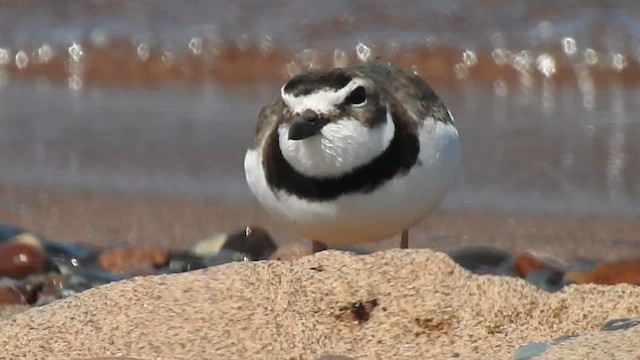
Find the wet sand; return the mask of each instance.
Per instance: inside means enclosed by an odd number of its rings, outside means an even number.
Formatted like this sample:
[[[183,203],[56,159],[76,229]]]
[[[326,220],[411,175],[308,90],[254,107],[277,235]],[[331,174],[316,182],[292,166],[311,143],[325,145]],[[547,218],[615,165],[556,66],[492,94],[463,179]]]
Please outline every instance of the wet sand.
[[[48,190],[44,188],[4,187],[0,188],[0,217],[6,223],[15,224],[54,240],[105,245],[138,244],[154,244],[176,248],[185,248],[212,234],[234,231],[250,225],[264,226],[279,244],[295,241],[307,243],[305,239],[296,238],[277,227],[255,202],[225,202],[217,200],[152,195],[62,190]],[[621,256],[640,255],[640,222],[635,219],[526,215],[480,211],[472,212],[439,210],[418,226],[411,230],[410,243],[412,247],[444,250],[469,245],[488,245],[500,247],[511,251],[532,250],[558,258],[573,259],[577,257],[617,258]],[[363,244],[362,248],[374,250],[398,247],[398,238],[377,244]]]

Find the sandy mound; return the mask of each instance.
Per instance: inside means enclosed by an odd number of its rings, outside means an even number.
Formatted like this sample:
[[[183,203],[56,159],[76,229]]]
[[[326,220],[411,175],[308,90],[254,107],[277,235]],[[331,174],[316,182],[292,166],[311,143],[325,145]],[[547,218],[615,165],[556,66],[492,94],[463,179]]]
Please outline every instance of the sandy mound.
[[[358,359],[448,359],[452,357],[478,359],[510,359],[519,345],[566,335],[594,331],[608,319],[640,316],[640,289],[630,286],[601,287],[593,286],[575,286],[556,294],[543,293],[521,280],[473,275],[459,267],[443,254],[425,250],[388,250],[363,257],[330,250],[292,263],[271,261],[230,264],[190,273],[139,278],[103,286],[41,308],[15,315],[0,322],[0,358],[58,359],[121,356],[145,359],[312,359],[327,353],[350,355]],[[639,332],[631,330],[618,334],[599,334],[598,338],[617,336],[631,348],[640,345]],[[556,352],[574,344],[586,341],[581,338],[560,345]],[[618,347],[616,342],[601,341],[608,350]],[[591,352],[576,357],[587,360]],[[594,338],[587,341],[593,348]]]

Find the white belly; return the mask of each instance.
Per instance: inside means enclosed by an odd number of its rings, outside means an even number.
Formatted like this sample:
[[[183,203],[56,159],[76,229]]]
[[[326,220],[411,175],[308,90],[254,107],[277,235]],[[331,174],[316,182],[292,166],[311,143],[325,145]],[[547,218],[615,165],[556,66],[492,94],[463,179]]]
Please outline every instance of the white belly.
[[[460,156],[460,148],[458,134],[454,126],[438,122],[427,122],[420,135],[420,152],[418,158],[420,165],[416,165],[411,171],[403,176],[390,180],[370,193],[345,195],[331,201],[308,201],[280,191],[277,197],[266,182],[265,174],[262,165],[262,157],[258,151],[250,150],[246,153],[244,165],[247,183],[261,205],[280,223],[291,231],[304,238],[320,241],[333,246],[380,241],[394,236],[424,219],[440,204],[450,186],[454,183]]]

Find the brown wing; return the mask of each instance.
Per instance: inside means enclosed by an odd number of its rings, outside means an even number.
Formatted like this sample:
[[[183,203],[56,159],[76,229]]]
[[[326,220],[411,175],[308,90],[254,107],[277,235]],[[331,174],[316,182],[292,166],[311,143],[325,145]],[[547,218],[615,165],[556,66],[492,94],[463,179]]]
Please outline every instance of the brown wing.
[[[417,124],[423,121],[429,116],[433,116],[436,121],[441,121],[447,123],[451,122],[450,117],[442,101],[424,79],[412,72],[395,67],[383,65],[370,65],[354,68],[354,71],[363,75],[373,80],[379,92],[391,105],[395,112],[402,113],[401,119],[413,119]]]
[[[285,106],[279,95],[260,110],[256,126],[255,139],[252,147],[254,148],[263,143],[264,138],[274,129],[276,128],[285,115]]]

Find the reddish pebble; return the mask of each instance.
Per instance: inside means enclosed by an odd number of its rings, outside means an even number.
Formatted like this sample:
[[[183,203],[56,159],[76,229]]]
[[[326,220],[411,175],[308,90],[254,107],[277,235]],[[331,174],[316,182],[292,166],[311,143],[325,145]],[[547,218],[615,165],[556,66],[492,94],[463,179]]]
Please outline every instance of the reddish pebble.
[[[0,276],[10,277],[16,279],[20,279],[32,274],[45,271],[45,265],[46,261],[44,252],[41,245],[35,236],[28,234],[22,234],[4,244],[0,245]]]
[[[129,247],[127,248],[118,248],[104,251],[99,257],[98,262],[101,267],[113,273],[121,273],[133,270],[147,267],[156,268],[160,268],[166,265],[168,260],[169,252],[164,249],[152,247]]]
[[[516,271],[519,277],[526,278],[530,272],[534,271],[545,270],[550,271],[562,277],[563,270],[541,259],[540,259],[529,253],[522,253],[516,256],[515,265]]]
[[[564,276],[565,281],[572,282],[578,284],[585,284],[589,283],[596,284],[608,285],[625,284],[640,285],[640,259],[626,259],[606,263],[599,265],[591,272],[569,272]]]
[[[19,290],[10,287],[0,287],[0,305],[22,305],[26,304],[26,300]]]

